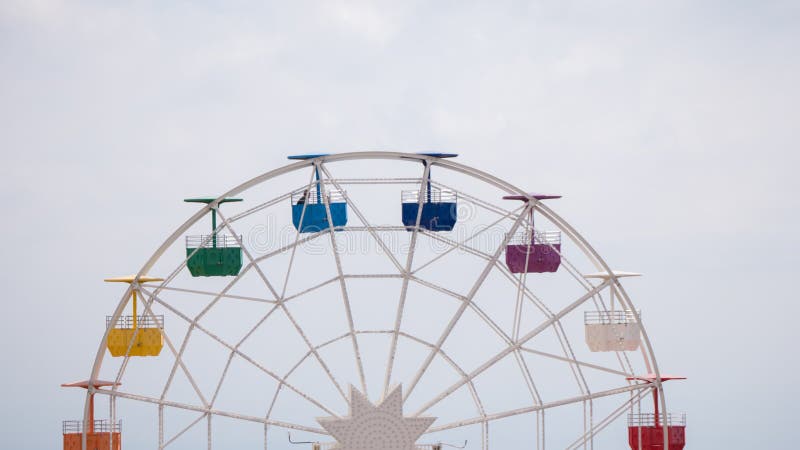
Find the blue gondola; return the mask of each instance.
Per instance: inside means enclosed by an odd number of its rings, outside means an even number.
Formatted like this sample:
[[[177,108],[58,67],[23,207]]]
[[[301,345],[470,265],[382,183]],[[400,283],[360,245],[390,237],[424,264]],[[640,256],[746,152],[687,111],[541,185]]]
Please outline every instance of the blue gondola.
[[[431,186],[430,169],[427,178],[422,186],[423,190],[411,191],[402,191],[401,195],[402,215],[402,221],[407,231],[413,231],[417,222],[417,216],[420,215],[419,228],[436,232],[441,231],[451,231],[457,220],[457,194],[452,191],[439,189]],[[438,153],[421,153],[422,155],[443,158],[454,157],[458,154]],[[422,200],[422,211],[419,215],[420,193],[424,196]],[[423,164],[427,165],[427,161],[423,160]]]
[[[311,233],[326,230],[330,227],[325,199],[329,205],[331,219],[334,229],[345,226],[347,222],[347,205],[343,192],[336,190],[327,190],[324,194],[321,187],[319,169],[315,167],[315,186],[294,192],[291,197],[292,219],[294,227],[301,233]],[[295,155],[287,157],[292,160],[306,160],[326,155],[324,154],[312,154],[310,155]]]

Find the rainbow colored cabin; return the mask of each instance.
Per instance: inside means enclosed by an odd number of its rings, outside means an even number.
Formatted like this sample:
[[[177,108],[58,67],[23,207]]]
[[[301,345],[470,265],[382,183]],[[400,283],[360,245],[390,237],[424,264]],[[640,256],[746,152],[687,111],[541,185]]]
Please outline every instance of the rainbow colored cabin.
[[[323,231],[329,229],[332,223],[334,229],[345,226],[347,222],[347,205],[343,192],[336,190],[327,191],[324,195],[317,184],[317,189],[296,191],[291,196],[293,226],[301,233],[310,233]],[[330,210],[330,221],[328,214]]]
[[[507,266],[512,273],[537,273],[556,272],[560,266],[561,260],[561,233],[557,231],[540,231],[534,228],[533,211],[531,207],[530,212],[530,226],[525,230],[520,231],[511,236],[507,244],[505,257]],[[558,195],[529,194],[530,198],[541,200],[562,198]],[[522,195],[509,195],[502,198],[509,200],[519,200],[529,202],[529,197]]]
[[[641,328],[636,316],[641,317],[641,312],[624,309],[617,309],[618,295],[615,283],[609,283],[609,294],[610,310],[602,309],[584,312],[585,340],[591,352],[633,351],[638,349],[641,341]],[[638,273],[613,270],[612,272],[600,272],[583,275],[587,279],[599,279],[606,282],[613,277],[617,279],[642,276]]]
[[[419,227],[430,231],[451,231],[457,222],[457,195],[454,191],[442,190],[428,186],[424,191],[422,201],[419,200],[420,190],[408,191],[402,191],[401,195],[402,211],[402,221],[407,230],[411,231],[416,227],[418,215],[420,216]],[[421,215],[419,208],[421,204],[422,208]]]
[[[81,450],[83,437],[86,434],[86,450],[121,450],[121,421],[112,422],[108,420],[94,420],[94,393],[89,396],[89,415],[88,420],[67,420],[62,422],[63,450]],[[96,389],[116,385],[111,381],[102,381],[98,380],[93,383],[86,381],[62,384],[61,387],[78,387],[87,389],[90,384]]]
[[[205,235],[186,236],[186,248],[187,266],[192,276],[198,277],[236,276],[242,268],[242,250],[240,244],[241,235],[238,240],[233,236],[218,234],[216,220],[217,207],[211,206],[212,226],[211,234]],[[193,198],[184,200],[185,202],[210,204],[216,200],[212,198]],[[233,198],[223,198],[216,205],[229,202],[239,202],[243,199]]]
[[[107,347],[113,357],[130,356],[158,356],[163,347],[164,343],[162,331],[164,326],[164,315],[154,316],[138,316],[135,324],[133,320],[133,316],[128,315],[119,317],[117,321],[112,324],[112,316],[106,316],[107,327],[111,327],[107,339]]]
[[[107,420],[94,420],[91,427],[87,427],[86,434],[86,450],[121,450],[121,420],[116,423],[112,423]],[[62,421],[63,445],[63,450],[82,450],[82,435],[84,431],[84,421],[74,420]]]
[[[163,348],[164,342],[163,336],[164,320],[163,315],[137,315],[137,289],[132,290],[132,315],[120,315],[115,322],[112,316],[106,316],[106,325],[108,332],[106,343],[109,351],[113,357],[132,356],[142,357],[147,356],[158,356]],[[138,280],[134,275],[125,277],[111,278],[104,280],[108,282],[117,282],[132,283]],[[139,283],[164,281],[160,278],[143,276],[138,278]]]
[[[670,450],[683,450],[685,446],[686,440],[685,436],[686,418],[685,414],[678,415],[674,414],[661,415],[657,418],[652,414],[637,414],[628,416],[628,434],[629,444],[632,450],[657,450],[664,449],[664,433],[667,433],[668,444]]]
[[[628,414],[628,434],[629,444],[632,450],[664,450],[665,437],[670,450],[683,450],[685,442],[686,414],[664,414],[659,412],[659,400],[658,389],[655,382],[658,378],[652,373],[646,375],[627,377],[627,381],[638,381],[652,384],[653,413]],[[685,377],[672,375],[661,375],[660,379],[662,383],[671,380],[685,380]]]
[[[450,190],[443,190],[431,184],[430,168],[427,177],[421,185],[421,189],[401,191],[401,203],[402,221],[407,231],[414,231],[419,217],[419,228],[436,232],[452,230],[457,222],[457,193]],[[418,153],[422,155],[438,158],[450,158],[458,156],[457,154],[447,153]],[[427,160],[423,160],[424,167],[429,164]]]
[[[295,191],[291,196],[292,219],[294,227],[301,233],[314,233],[334,228],[344,227],[347,223],[348,217],[347,212],[346,193],[340,190],[332,189],[324,189],[320,180],[319,167],[315,167],[315,183],[306,189]],[[288,156],[289,160],[306,160],[326,156],[326,154],[304,154]]]

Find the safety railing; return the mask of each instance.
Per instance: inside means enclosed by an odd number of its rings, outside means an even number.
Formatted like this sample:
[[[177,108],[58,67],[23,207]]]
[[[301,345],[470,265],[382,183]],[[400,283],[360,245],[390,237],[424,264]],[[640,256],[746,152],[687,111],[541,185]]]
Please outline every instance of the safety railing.
[[[87,428],[85,431],[90,432],[98,433],[121,432],[121,420],[116,423],[113,423],[105,419],[93,420],[93,429],[91,430]],[[80,420],[66,420],[62,422],[62,430],[63,434],[84,433],[84,426],[85,422]]]
[[[210,248],[215,247],[214,241],[216,241],[216,247],[218,248],[239,247],[239,243],[234,236],[218,234],[216,238],[212,235],[200,235],[186,236],[186,248]],[[239,240],[240,242],[243,236],[239,235]]]
[[[652,413],[643,413],[639,414],[628,414],[628,427],[652,427],[657,425],[678,426],[686,426],[686,413],[680,413],[658,414],[658,421],[656,421],[656,415]]]
[[[164,329],[164,315],[158,315],[154,316],[148,315],[139,315],[137,318],[137,326],[140,328],[157,328]],[[119,317],[117,321],[111,326],[113,318],[112,316],[106,316],[106,327],[116,329],[133,329],[133,315],[125,315]]]
[[[584,321],[586,325],[595,324],[601,324],[605,325],[616,324],[626,324],[635,323],[637,313],[641,318],[641,312],[637,310],[636,314],[630,310],[616,310],[614,311],[588,311],[584,312]]]
[[[457,193],[450,190],[444,190],[433,187],[430,190],[430,196],[424,189],[423,192],[424,197],[422,202],[447,203],[457,203]],[[401,193],[401,203],[418,203],[420,190],[403,190]]]
[[[519,231],[513,234],[509,239],[508,244],[511,245],[526,245],[530,243],[548,245],[556,245],[561,244],[561,231],[545,231],[533,230],[533,234],[529,229],[525,231]]]
[[[326,189],[324,193],[321,190],[318,197],[316,187],[307,190],[305,189],[293,192],[291,196],[291,205],[305,204],[325,204],[325,197],[327,197],[329,203],[341,203],[346,201],[346,191],[344,191],[333,189]]]

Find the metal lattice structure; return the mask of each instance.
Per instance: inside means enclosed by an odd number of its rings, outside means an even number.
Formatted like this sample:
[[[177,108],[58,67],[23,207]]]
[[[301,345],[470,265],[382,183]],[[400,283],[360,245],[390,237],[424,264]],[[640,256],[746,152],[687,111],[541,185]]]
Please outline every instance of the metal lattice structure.
[[[387,152],[362,152],[319,156],[295,162],[249,180],[209,202],[172,233],[138,271],[139,277],[157,270],[165,280],[150,284],[133,281],[108,320],[90,375],[90,385],[101,378],[115,380],[110,386],[88,389],[88,393],[109,396],[109,421],[115,424],[121,403],[153,404],[151,418],[138,425],[126,417],[126,429],[155,429],[158,449],[180,447],[183,437],[202,429],[208,448],[231,446],[215,433],[233,421],[260,425],[263,448],[289,448],[281,430],[290,430],[320,448],[329,448],[333,437],[315,421],[318,416],[343,417],[349,408],[348,384],[375,403],[402,384],[402,402],[407,417],[437,416],[418,443],[419,448],[469,440],[468,448],[593,448],[607,428],[626,412],[642,418],[639,403],[656,387],[663,414],[668,413],[658,367],[641,317],[615,273],[580,234],[543,202],[506,181],[460,163],[430,155]],[[109,362],[105,348],[109,331],[130,321],[123,313],[135,290],[142,300],[140,323],[158,325],[167,348],[155,359],[120,358]],[[252,230],[274,237],[290,223],[288,208],[300,208],[302,217],[310,205],[323,205],[330,224],[332,201],[346,203],[348,223],[300,233],[296,228],[286,240],[259,246]],[[208,248],[212,239],[228,248],[241,248],[243,266],[236,276],[213,278],[189,278],[187,265],[196,249]],[[641,342],[636,351],[589,352],[584,342],[584,314],[595,324],[635,323]],[[502,260],[508,244],[543,244],[561,257],[558,274],[513,273]],[[425,202],[445,196],[447,201],[458,202],[458,222],[453,231],[439,232],[420,226]],[[375,217],[412,200],[417,200],[415,227]],[[221,398],[243,391],[263,405],[260,415]],[[245,305],[252,314],[215,321],[209,317],[229,305]],[[212,369],[203,358],[190,359],[194,348],[211,349],[226,356]],[[215,214],[213,234],[189,234],[213,210]],[[258,375],[248,384],[230,381],[238,367]],[[239,210],[217,208],[223,199],[236,196],[246,199]],[[342,329],[316,341],[319,330],[336,321]],[[647,384],[634,378],[637,373],[654,373],[655,381]],[[286,338],[268,339],[258,336],[280,328]],[[343,314],[338,319],[321,312],[334,305]],[[501,200],[506,194],[525,198],[522,204]],[[185,398],[173,399],[180,379]],[[381,358],[373,357],[375,347],[386,350]],[[527,427],[501,425],[515,419]],[[359,312],[360,305],[368,305],[370,314]],[[597,270],[606,277],[584,276]],[[89,400],[83,417],[89,417]]]

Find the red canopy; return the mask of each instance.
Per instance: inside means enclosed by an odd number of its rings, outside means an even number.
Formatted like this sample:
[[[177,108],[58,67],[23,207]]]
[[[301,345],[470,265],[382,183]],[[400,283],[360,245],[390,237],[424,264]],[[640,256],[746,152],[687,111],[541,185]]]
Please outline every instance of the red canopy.
[[[68,383],[61,384],[61,387],[79,387],[88,389],[89,385],[91,384],[90,380],[85,380],[83,381],[79,381]],[[94,389],[95,388],[118,385],[121,383],[116,383],[112,381],[99,380],[95,380],[93,384]]]
[[[657,380],[656,374],[652,373],[648,373],[648,374],[629,377],[626,377],[627,380],[631,381],[635,380],[649,382],[651,383]],[[660,378],[662,382],[672,380],[684,380],[687,378],[682,376],[662,374]]]

